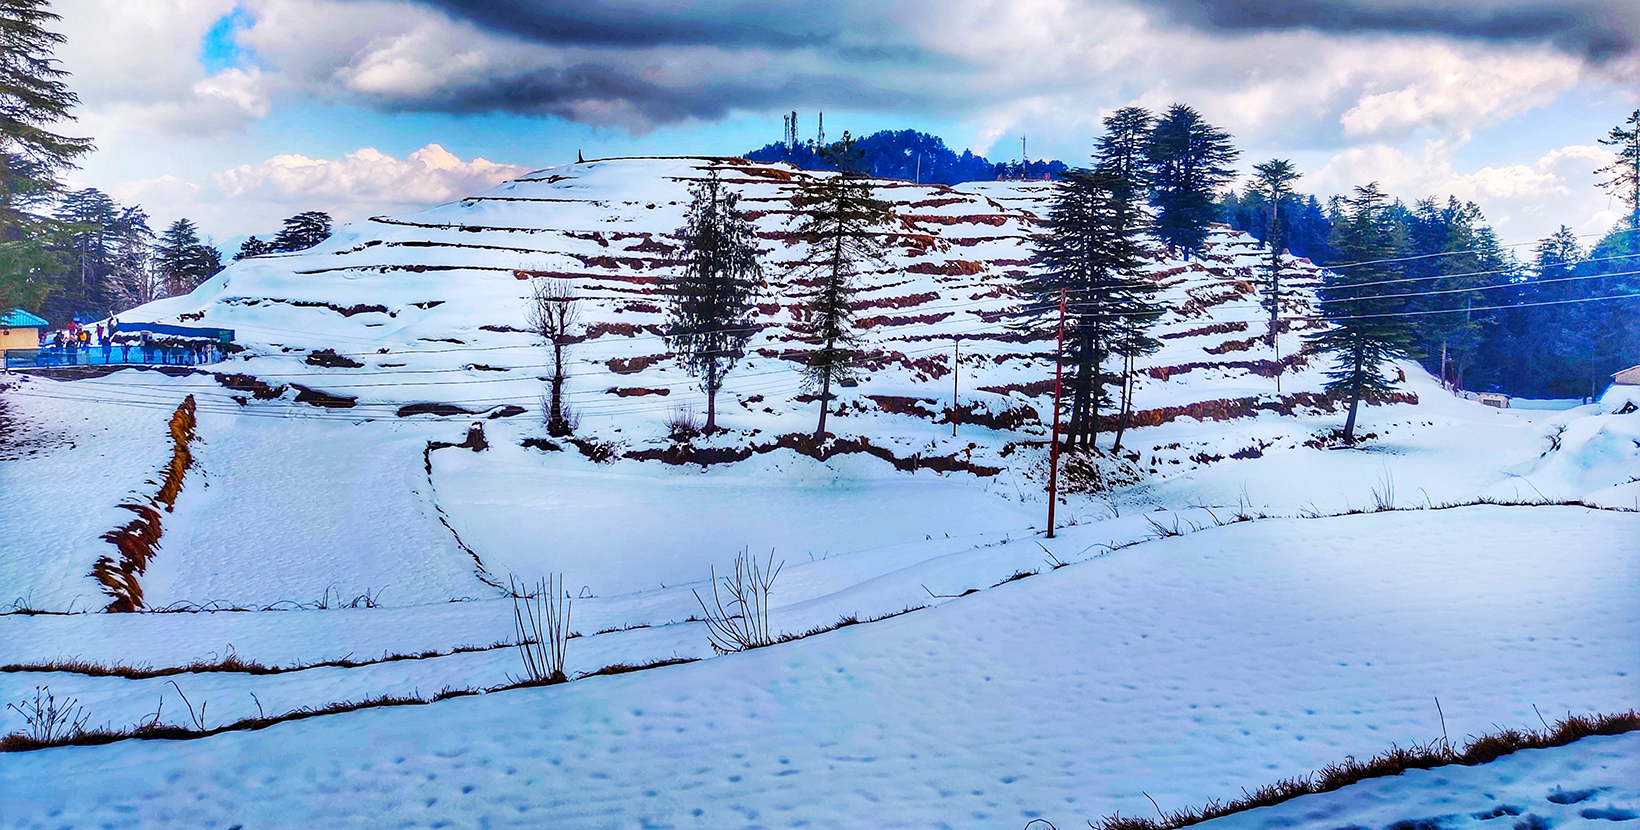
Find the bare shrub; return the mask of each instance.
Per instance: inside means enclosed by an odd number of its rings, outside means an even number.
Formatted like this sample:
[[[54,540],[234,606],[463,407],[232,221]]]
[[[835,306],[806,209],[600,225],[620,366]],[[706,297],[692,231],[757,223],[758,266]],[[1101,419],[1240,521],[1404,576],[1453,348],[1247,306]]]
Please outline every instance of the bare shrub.
[[[542,684],[566,682],[564,668],[572,602],[563,589],[562,574],[539,580],[534,588],[509,576],[510,593],[513,600],[516,642],[525,667],[525,682]]]
[[[770,631],[768,598],[770,589],[784,563],[774,565],[772,551],[766,563],[760,565],[746,548],[737,555],[732,576],[717,577],[713,568],[711,580],[713,603],[707,604],[697,590],[694,594],[704,613],[711,645],[718,653],[730,653],[768,645],[774,641]]]
[[[1372,492],[1374,507],[1374,512],[1384,512],[1396,510],[1396,502],[1393,477],[1386,468],[1380,476],[1378,485],[1374,486]]]
[[[27,728],[18,734],[30,740],[42,743],[50,743],[70,740],[82,733],[89,716],[78,703],[76,699],[68,698],[60,701],[50,692],[49,687],[37,686],[33,700],[25,699],[16,703],[8,703],[6,707],[19,713],[23,718]]]
[[[532,295],[526,311],[526,320],[532,330],[552,347],[553,371],[549,386],[550,394],[546,408],[549,435],[560,437],[572,434],[573,427],[565,416],[563,405],[563,392],[565,380],[565,352],[574,341],[572,330],[577,324],[579,316],[579,301],[569,280],[535,279],[532,283]]]
[[[686,442],[703,434],[701,423],[693,408],[687,404],[673,409],[666,423],[671,439],[678,442]]]

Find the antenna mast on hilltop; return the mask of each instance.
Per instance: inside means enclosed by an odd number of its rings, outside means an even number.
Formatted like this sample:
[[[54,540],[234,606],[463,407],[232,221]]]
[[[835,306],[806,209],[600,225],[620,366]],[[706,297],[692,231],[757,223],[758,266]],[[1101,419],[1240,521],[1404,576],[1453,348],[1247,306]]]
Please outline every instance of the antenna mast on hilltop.
[[[1021,180],[1025,180],[1029,178],[1028,173],[1028,156],[1026,150],[1026,136],[1022,134],[1021,139],[1021,163]]]
[[[818,145],[825,146],[825,137],[823,119],[823,112],[818,113],[818,126],[816,142]]]

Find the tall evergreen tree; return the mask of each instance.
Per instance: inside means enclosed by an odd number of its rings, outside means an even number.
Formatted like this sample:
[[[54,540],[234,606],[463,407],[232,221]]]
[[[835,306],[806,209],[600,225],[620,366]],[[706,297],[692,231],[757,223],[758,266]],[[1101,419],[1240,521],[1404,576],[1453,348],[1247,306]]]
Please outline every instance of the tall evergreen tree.
[[[1628,209],[1628,224],[1631,231],[1640,231],[1640,108],[1636,110],[1623,124],[1613,128],[1606,138],[1598,139],[1601,143],[1615,148],[1616,158],[1613,163],[1596,171],[1597,174],[1609,176],[1600,186],[1612,191],[1620,197]]]
[[[1349,408],[1342,438],[1352,444],[1360,400],[1387,397],[1394,390],[1394,382],[1382,374],[1382,364],[1410,355],[1414,332],[1403,316],[1407,304],[1386,281],[1396,279],[1399,272],[1394,263],[1384,261],[1397,257],[1403,244],[1387,198],[1376,182],[1356,188],[1354,196],[1344,201],[1342,219],[1334,224],[1334,247],[1346,262],[1325,274],[1319,295],[1325,318],[1332,326],[1307,338],[1318,350],[1331,354],[1335,367],[1326,373],[1325,391],[1348,398]]]
[[[1095,144],[1094,169],[1099,178],[1110,186],[1111,230],[1118,242],[1111,265],[1120,275],[1131,276],[1143,257],[1140,237],[1150,227],[1150,217],[1141,205],[1151,181],[1151,171],[1146,153],[1155,119],[1149,111],[1139,107],[1122,107],[1103,120],[1105,132]],[[1123,358],[1120,385],[1119,413],[1113,452],[1119,451],[1131,409],[1134,359],[1157,349],[1160,343],[1147,333],[1156,315],[1147,313],[1117,315],[1109,338],[1110,352]],[[1146,284],[1136,283],[1141,289],[1132,296],[1140,301],[1133,309],[1148,309],[1142,298]],[[1102,388],[1095,391],[1096,399]]]
[[[1120,182],[1100,171],[1072,171],[1058,181],[1043,233],[1034,240],[1036,268],[1024,286],[1031,300],[1023,325],[1039,330],[1053,330],[1058,324],[1058,300],[1063,290],[1072,313],[1065,359],[1075,367],[1071,417],[1065,432],[1068,449],[1097,447],[1100,409],[1107,401],[1102,367],[1109,354],[1136,354],[1148,347],[1142,332],[1162,311],[1152,299],[1154,285],[1133,276],[1144,255],[1136,235],[1123,232],[1121,214]]]
[[[123,208],[114,226],[114,251],[110,265],[111,312],[118,312],[164,297],[164,279],[153,266],[153,250],[154,234],[148,224],[148,215],[139,207]]]
[[[75,278],[65,281],[49,305],[56,307],[56,315],[65,317],[77,312],[90,312],[100,316],[108,311],[109,299],[106,282],[110,271],[111,241],[122,208],[108,196],[94,187],[68,193],[60,202],[55,213],[62,241],[59,246],[74,262]]]
[[[197,228],[191,220],[183,218],[172,223],[160,238],[155,251],[155,267],[164,282],[166,294],[172,296],[187,293],[222,269],[220,252],[199,239]]]
[[[1281,278],[1283,267],[1282,256],[1288,231],[1286,218],[1290,212],[1290,205],[1295,196],[1292,184],[1302,175],[1288,159],[1272,159],[1255,166],[1255,177],[1251,190],[1270,206],[1268,223],[1264,239],[1268,249],[1265,278],[1262,285],[1261,303],[1269,315],[1268,341],[1278,360],[1276,381],[1278,393],[1280,389],[1279,316],[1283,297]]]
[[[284,220],[283,228],[274,236],[270,243],[270,252],[293,252],[309,249],[328,239],[332,232],[332,219],[328,214],[320,211],[306,211]]]
[[[1217,189],[1232,180],[1234,173],[1230,166],[1239,155],[1228,133],[1209,124],[1191,107],[1175,103],[1153,127],[1145,152],[1152,171],[1151,203],[1158,209],[1153,231],[1161,241],[1189,255],[1201,252],[1209,224],[1216,216],[1215,196]]]
[[[39,221],[26,210],[51,198],[60,187],[58,175],[73,166],[74,160],[93,149],[89,139],[64,136],[51,130],[58,124],[73,119],[68,110],[79,101],[64,81],[67,75],[52,57],[52,50],[65,39],[45,27],[61,19],[49,10],[49,0],[0,0],[0,241],[18,241]]]
[[[820,413],[815,435],[816,443],[823,442],[833,387],[851,382],[859,359],[858,336],[852,326],[855,273],[862,262],[882,261],[885,245],[877,230],[892,217],[892,206],[874,197],[871,182],[860,174],[861,155],[846,132],[843,140],[827,149],[829,157],[841,173],[804,179],[791,199],[795,214],[794,236],[808,244],[808,256],[795,269],[813,276],[818,284],[806,299],[803,317],[796,329],[814,347],[805,356],[804,385],[819,395]]]
[[[243,241],[238,251],[232,259],[236,261],[273,252],[273,246],[253,235]]]
[[[686,225],[675,234],[681,242],[681,272],[666,285],[671,306],[665,338],[669,346],[680,353],[680,361],[690,374],[699,377],[708,401],[705,428],[708,434],[715,432],[715,399],[726,375],[744,354],[745,347],[756,329],[753,299],[762,279],[755,228],[738,208],[739,193],[724,189],[714,168],[706,180],[691,188],[692,200],[686,214]]]

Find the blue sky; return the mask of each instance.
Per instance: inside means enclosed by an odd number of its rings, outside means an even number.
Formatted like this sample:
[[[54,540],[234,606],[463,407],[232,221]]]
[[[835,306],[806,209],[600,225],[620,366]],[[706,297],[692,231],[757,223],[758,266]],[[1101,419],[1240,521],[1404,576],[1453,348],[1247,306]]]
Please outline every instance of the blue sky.
[[[1640,58],[1633,44],[1640,6],[1626,0],[1483,0],[1414,6],[1399,0],[1342,0],[1322,5],[1286,0],[872,0],[705,0],[687,5],[651,0],[567,4],[514,0],[58,0],[66,43],[58,52],[83,100],[80,125],[100,146],[74,179],[144,206],[160,222],[186,214],[222,241],[274,229],[282,216],[319,207],[346,219],[411,210],[481,190],[518,172],[586,156],[739,153],[779,138],[782,112],[797,110],[811,135],[816,111],[826,110],[828,135],[913,127],[998,159],[1018,157],[1018,135],[1029,135],[1031,155],[1082,161],[1104,114],[1119,106],[1189,103],[1236,135],[1246,165],[1275,156],[1292,158],[1307,175],[1302,184],[1324,196],[1373,179],[1404,198],[1452,193],[1479,202],[1507,239],[1536,238],[1563,222],[1584,231],[1615,221],[1591,174],[1603,158],[1595,140],[1639,104]]]

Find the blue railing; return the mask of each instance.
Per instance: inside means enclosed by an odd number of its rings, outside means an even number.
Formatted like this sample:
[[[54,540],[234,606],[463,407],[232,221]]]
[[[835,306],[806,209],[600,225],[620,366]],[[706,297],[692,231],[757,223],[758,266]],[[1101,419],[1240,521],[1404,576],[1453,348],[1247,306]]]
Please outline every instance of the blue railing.
[[[186,366],[216,363],[225,357],[219,345],[206,343],[174,344],[169,345],[132,343],[74,348],[50,346],[38,349],[13,349],[4,351],[4,366],[8,369],[80,366],[153,365],[171,365]]]

